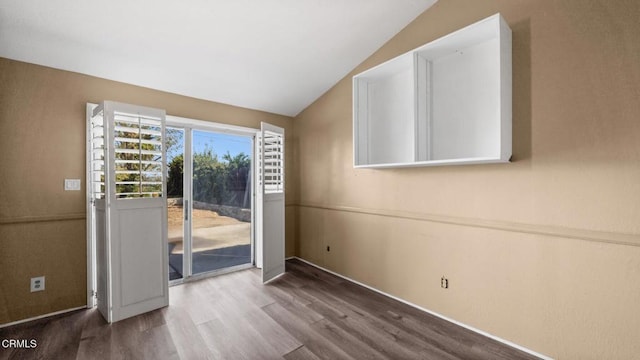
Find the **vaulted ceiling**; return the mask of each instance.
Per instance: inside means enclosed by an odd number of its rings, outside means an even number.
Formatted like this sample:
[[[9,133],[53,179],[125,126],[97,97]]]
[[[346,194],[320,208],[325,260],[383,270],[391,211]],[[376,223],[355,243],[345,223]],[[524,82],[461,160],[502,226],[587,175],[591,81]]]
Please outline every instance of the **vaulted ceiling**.
[[[85,0],[56,0],[42,1],[20,0],[0,0],[0,56],[217,102],[292,116],[304,109],[437,0],[155,0],[113,0],[107,1]]]

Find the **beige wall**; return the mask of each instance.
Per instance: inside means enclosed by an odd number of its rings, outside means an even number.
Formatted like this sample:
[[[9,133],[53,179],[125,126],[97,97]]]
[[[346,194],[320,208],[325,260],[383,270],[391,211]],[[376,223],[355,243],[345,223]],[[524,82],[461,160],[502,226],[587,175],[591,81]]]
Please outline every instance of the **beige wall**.
[[[456,320],[538,352],[561,359],[632,359],[640,352],[638,333],[640,326],[640,134],[640,5],[637,1],[467,0],[442,0],[419,17],[294,120],[298,199],[297,254],[305,259]],[[352,168],[351,76],[373,66],[499,11],[513,30],[513,162],[508,164],[377,170]],[[451,289],[440,289],[440,276],[448,276]]]
[[[260,128],[260,121],[265,121],[285,128],[288,142],[292,143],[292,118],[200,100],[73,73],[0,58],[0,275],[0,324],[85,305],[86,301],[86,262],[85,207],[85,103],[112,100],[165,109],[172,115],[256,128]],[[287,222],[287,255],[294,255],[294,207],[288,206],[286,210]],[[45,292],[29,293],[29,278],[37,275],[46,275],[46,288]],[[83,189],[79,192],[63,192],[63,178],[83,178]],[[287,149],[287,178],[292,176],[293,152]],[[287,194],[292,200],[295,196],[292,181],[287,184]]]

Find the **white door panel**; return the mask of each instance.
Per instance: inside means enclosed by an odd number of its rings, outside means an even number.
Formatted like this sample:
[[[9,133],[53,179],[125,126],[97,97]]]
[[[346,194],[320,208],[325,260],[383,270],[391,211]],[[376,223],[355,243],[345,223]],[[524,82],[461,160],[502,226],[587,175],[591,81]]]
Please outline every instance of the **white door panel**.
[[[164,141],[165,111],[105,101],[93,112],[90,124],[92,131],[90,145],[93,152],[89,161],[91,200],[100,205],[96,212],[96,246],[98,254],[98,308],[108,322],[114,322],[168,305],[168,266],[166,188],[166,167]]]
[[[130,306],[145,300],[164,296],[163,278],[159,275],[163,270],[162,248],[156,244],[162,239],[162,229],[157,226],[162,217],[161,207],[155,208],[131,209],[121,209],[118,213],[119,242],[117,248],[114,245],[114,251],[120,259],[121,293],[119,305],[123,307]],[[118,303],[116,299],[115,306]]]
[[[263,229],[263,281],[267,281],[285,272],[285,262],[284,258],[285,246],[284,241],[285,237],[284,230],[284,196],[277,197],[275,196],[268,196],[264,198],[263,207],[264,212],[263,221],[265,225]]]
[[[262,122],[260,143],[261,152],[259,162],[259,183],[261,190],[260,213],[262,220],[261,228],[262,240],[262,246],[259,250],[262,254],[262,274],[263,282],[267,282],[284,273],[285,269],[285,259],[284,255],[285,241],[285,230],[284,203],[285,199],[284,188],[284,129]]]

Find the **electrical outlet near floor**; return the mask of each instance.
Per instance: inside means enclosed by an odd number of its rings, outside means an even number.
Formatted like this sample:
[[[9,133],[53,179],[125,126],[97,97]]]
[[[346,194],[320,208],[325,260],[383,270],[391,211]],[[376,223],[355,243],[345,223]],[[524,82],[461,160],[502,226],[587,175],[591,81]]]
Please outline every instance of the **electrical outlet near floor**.
[[[45,276],[41,276],[37,277],[31,278],[30,284],[31,284],[30,288],[32,293],[33,292],[41,291],[45,290]]]
[[[445,289],[448,289],[449,285],[448,279],[443,276],[441,279],[441,287]]]

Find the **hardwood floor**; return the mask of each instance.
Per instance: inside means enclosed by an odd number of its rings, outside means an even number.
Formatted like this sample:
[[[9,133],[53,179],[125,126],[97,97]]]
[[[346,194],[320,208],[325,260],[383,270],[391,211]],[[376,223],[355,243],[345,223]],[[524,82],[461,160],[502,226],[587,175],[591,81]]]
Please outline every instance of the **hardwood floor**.
[[[0,339],[37,339],[36,349],[0,349],[0,359],[286,359],[536,359],[534,357],[322,271],[297,260],[288,260],[286,274],[267,285],[261,285],[259,270],[251,269],[172,287],[169,307],[108,325],[96,310],[85,310],[6,328],[0,330]]]

